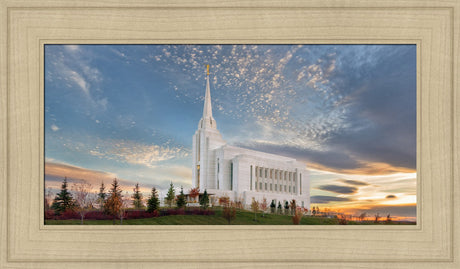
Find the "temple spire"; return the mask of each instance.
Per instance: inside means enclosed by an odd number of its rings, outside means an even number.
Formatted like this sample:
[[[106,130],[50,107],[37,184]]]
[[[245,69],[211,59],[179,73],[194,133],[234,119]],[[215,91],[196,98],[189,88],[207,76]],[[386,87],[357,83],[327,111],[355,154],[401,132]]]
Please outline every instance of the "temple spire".
[[[212,118],[212,114],[211,97],[210,91],[209,76],[209,65],[207,65],[207,69],[206,86],[205,101],[204,105],[203,114],[203,119],[210,118]]]
[[[210,91],[209,74],[209,65],[207,65],[206,76],[206,88],[204,105],[202,118],[200,122],[200,127],[203,128],[211,127],[212,128],[216,128],[215,120],[213,118],[212,113],[211,96]]]

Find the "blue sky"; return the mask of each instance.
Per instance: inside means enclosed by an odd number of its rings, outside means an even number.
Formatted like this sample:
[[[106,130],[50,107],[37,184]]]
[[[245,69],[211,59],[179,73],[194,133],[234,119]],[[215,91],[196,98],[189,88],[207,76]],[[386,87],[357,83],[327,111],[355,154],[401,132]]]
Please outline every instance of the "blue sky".
[[[64,175],[72,179],[85,178],[97,186],[102,180],[108,185],[113,177],[120,178],[128,190],[138,181],[146,190],[154,186],[164,191],[171,180],[177,186],[191,187],[191,152],[192,138],[202,114],[205,86],[205,65],[209,63],[213,112],[218,128],[227,142],[234,145],[292,157],[304,161],[311,170],[312,200],[323,206],[402,205],[411,204],[414,213],[415,193],[416,136],[416,45],[45,45],[45,179],[48,186],[57,188]]]

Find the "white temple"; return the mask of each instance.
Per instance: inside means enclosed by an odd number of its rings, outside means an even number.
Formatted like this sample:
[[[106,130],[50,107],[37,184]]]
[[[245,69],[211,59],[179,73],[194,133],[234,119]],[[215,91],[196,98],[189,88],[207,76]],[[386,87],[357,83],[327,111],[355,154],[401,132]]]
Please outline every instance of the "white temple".
[[[236,147],[227,144],[218,130],[212,112],[209,76],[209,66],[207,67],[206,88],[203,115],[193,138],[193,186],[199,188],[201,192],[205,190],[216,197],[228,196],[233,201],[241,201],[245,207],[249,207],[253,198],[261,203],[264,197],[269,204],[274,200],[277,206],[279,201],[284,206],[285,201],[291,202],[295,198],[297,206],[310,209],[310,185],[305,163],[299,162],[292,158]]]

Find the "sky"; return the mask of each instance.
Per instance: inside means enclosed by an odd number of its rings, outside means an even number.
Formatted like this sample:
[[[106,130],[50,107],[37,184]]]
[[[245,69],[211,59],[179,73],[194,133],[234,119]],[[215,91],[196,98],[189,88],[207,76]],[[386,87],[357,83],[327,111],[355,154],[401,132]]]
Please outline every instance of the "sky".
[[[229,144],[295,158],[305,163],[310,173],[312,206],[348,213],[389,214],[415,221],[416,207],[416,45],[45,45],[45,184],[47,188],[59,189],[63,178],[67,177],[70,182],[83,179],[91,183],[96,190],[103,181],[108,188],[114,178],[118,178],[125,191],[130,193],[137,182],[146,197],[153,186],[160,190],[160,196],[164,196],[170,183],[187,191],[192,187],[192,139],[202,115],[205,90],[206,65],[210,64],[210,77],[213,114],[220,132]]]

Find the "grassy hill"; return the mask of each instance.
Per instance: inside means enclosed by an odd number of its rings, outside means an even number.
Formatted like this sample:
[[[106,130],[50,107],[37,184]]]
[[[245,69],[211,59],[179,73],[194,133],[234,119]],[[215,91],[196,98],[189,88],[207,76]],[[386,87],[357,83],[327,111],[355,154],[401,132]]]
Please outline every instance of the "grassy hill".
[[[222,217],[222,209],[216,209],[215,215],[177,215],[140,219],[123,220],[123,225],[226,225],[228,224],[227,220]],[[261,213],[258,213],[256,217],[256,221],[254,221],[254,213],[243,210],[237,210],[236,219],[231,222],[231,225],[293,225],[291,216],[272,214],[266,214],[263,218]],[[304,216],[301,221],[300,225],[338,225],[338,220],[334,218],[328,218],[308,216]],[[45,220],[45,225],[80,225],[80,219],[74,220]],[[85,220],[84,225],[112,225],[114,221],[110,220]],[[372,223],[359,223],[350,221],[349,224],[374,224]],[[416,224],[414,223],[401,223],[395,222],[392,224]],[[115,224],[119,225],[121,221],[117,220]]]

